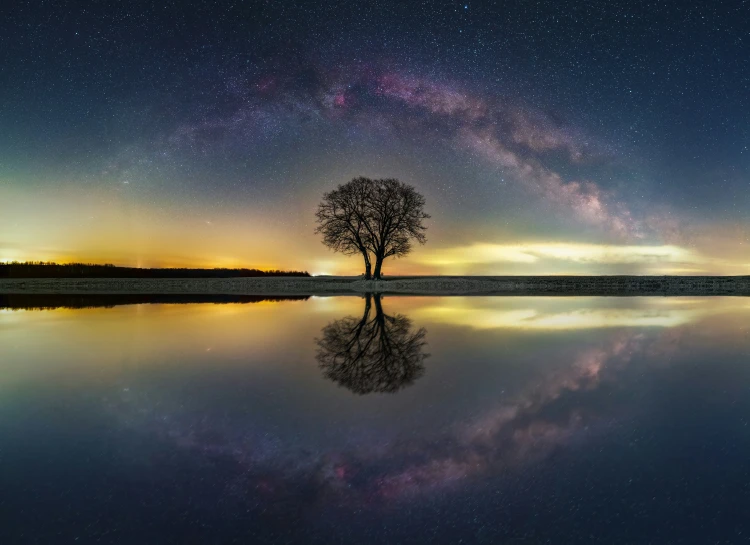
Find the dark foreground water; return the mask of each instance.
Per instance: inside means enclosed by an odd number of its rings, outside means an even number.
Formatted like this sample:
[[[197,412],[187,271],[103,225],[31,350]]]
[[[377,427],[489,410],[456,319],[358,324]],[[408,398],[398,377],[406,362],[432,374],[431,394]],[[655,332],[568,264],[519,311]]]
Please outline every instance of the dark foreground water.
[[[135,304],[110,308],[0,310],[0,544],[61,544],[322,543],[696,544],[741,543],[750,540],[750,300],[740,298],[313,298],[291,301],[246,300],[241,303]],[[58,300],[23,302],[15,306],[90,306]]]

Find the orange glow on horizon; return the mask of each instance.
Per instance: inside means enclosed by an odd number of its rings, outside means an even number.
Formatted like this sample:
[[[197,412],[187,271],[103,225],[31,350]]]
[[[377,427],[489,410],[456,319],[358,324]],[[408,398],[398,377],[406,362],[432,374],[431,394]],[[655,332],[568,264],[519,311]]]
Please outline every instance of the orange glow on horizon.
[[[360,256],[343,256],[325,248],[314,231],[313,202],[300,202],[292,214],[285,216],[268,211],[255,212],[231,208],[208,220],[202,207],[165,209],[147,203],[127,201],[123,195],[113,190],[80,191],[63,188],[40,195],[10,189],[2,195],[6,211],[0,217],[0,262],[23,261],[77,262],[147,268],[253,268],[263,270],[292,270],[336,276],[362,275],[363,267]],[[528,235],[504,233],[494,242],[490,230],[483,241],[466,241],[472,232],[436,226],[430,232],[427,246],[418,246],[405,259],[387,259],[383,271],[384,276],[411,275],[487,275],[694,274],[741,275],[750,273],[750,247],[735,239],[744,237],[745,229],[730,225],[706,229],[696,243],[684,244],[589,242],[535,239]]]

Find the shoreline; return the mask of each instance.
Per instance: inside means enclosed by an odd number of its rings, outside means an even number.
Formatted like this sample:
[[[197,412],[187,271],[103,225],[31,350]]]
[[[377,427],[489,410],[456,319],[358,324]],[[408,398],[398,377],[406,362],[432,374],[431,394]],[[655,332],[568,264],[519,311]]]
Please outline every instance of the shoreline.
[[[0,279],[0,294],[99,294],[258,295],[315,295],[326,296],[374,293],[394,295],[454,295],[501,296],[542,295],[655,296],[688,295],[698,296],[727,295],[750,296],[750,276],[466,276],[404,277],[365,281],[360,277],[272,277],[185,279],[44,278],[24,279]]]

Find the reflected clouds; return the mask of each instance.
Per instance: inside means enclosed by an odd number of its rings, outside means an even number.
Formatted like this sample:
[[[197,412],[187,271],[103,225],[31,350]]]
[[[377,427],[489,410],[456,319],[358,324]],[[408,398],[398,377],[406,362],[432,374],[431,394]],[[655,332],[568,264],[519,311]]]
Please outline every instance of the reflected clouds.
[[[746,309],[748,305],[743,299],[715,298],[692,299],[684,298],[646,298],[640,297],[624,298],[588,297],[576,298],[578,304],[574,306],[551,298],[508,297],[489,299],[490,304],[482,304],[471,297],[442,298],[437,304],[421,307],[414,311],[414,315],[421,320],[468,327],[476,329],[557,330],[576,330],[627,327],[650,327],[669,328],[688,324],[707,316],[733,310]]]

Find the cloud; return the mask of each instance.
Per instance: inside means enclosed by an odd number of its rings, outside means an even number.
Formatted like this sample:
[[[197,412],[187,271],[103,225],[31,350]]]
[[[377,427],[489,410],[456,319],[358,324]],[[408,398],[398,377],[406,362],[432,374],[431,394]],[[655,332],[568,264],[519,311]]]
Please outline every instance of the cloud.
[[[695,235],[688,246],[673,244],[650,245],[624,244],[603,244],[564,242],[493,243],[481,242],[439,249],[420,249],[410,260],[434,274],[645,274],[746,275],[750,269],[750,243],[743,243],[748,238],[736,229],[710,229],[705,232]]]
[[[512,263],[524,263],[533,264],[545,260],[564,262],[595,264],[681,263],[690,262],[699,262],[700,258],[694,251],[672,245],[647,246],[643,245],[616,245],[573,243],[554,243],[535,242],[520,244],[503,244],[479,243],[422,253],[417,258],[422,264],[438,266],[449,266],[473,264]]]

